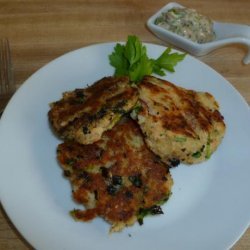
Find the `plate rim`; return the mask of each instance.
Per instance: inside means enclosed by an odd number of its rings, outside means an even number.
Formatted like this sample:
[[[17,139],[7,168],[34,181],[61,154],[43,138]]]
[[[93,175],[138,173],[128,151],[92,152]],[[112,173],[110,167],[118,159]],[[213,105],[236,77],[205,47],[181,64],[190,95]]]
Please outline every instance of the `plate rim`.
[[[50,65],[60,61],[65,59],[63,58],[67,58],[69,54],[77,53],[82,50],[90,48],[90,47],[107,46],[115,45],[117,43],[125,43],[123,42],[106,42],[104,43],[97,43],[93,44],[80,48],[70,51],[58,57],[47,63],[35,72],[26,80],[23,83],[18,91],[24,91],[26,87],[26,83],[31,81],[32,82],[33,77],[40,74],[40,72],[46,70]],[[190,57],[199,63],[200,63],[208,69],[213,71],[214,72],[224,80],[230,87],[240,98],[242,103],[244,103],[245,107],[248,107],[248,113],[250,109],[248,104],[244,98],[236,88],[226,79],[212,68],[196,58],[190,55],[187,55]],[[16,224],[12,219],[12,216],[8,213],[8,209],[7,211],[4,203],[7,201],[3,198],[2,191],[0,192],[1,196],[1,202],[5,213],[11,221],[13,225],[23,237],[27,242],[31,242],[28,238],[24,236]],[[6,115],[8,114],[8,108],[15,99],[16,93],[12,98],[5,111],[1,119],[0,125],[0,129],[1,131],[1,126],[2,120],[4,120]],[[247,229],[250,223],[250,221],[249,221],[246,226],[245,230],[238,237],[231,246],[233,246],[244,233]],[[148,46],[154,46],[164,48],[166,48],[162,45],[161,45],[150,43],[142,43]],[[177,52],[179,50],[173,49]]]

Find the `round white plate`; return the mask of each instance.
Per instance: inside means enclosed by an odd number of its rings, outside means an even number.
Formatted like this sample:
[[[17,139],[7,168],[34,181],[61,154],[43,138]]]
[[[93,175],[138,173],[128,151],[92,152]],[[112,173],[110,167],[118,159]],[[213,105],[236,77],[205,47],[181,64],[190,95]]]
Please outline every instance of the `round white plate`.
[[[182,165],[171,170],[174,180],[173,193],[169,201],[163,207],[164,215],[146,218],[143,226],[135,225],[121,232],[108,235],[109,225],[101,219],[96,219],[89,223],[75,222],[69,215],[69,211],[79,206],[71,199],[71,188],[69,182],[63,177],[61,169],[56,160],[56,148],[59,142],[50,129],[47,117],[50,102],[60,99],[62,92],[84,87],[105,76],[112,75],[115,70],[109,65],[108,56],[113,50],[115,43],[109,43],[90,46],[69,53],[53,61],[41,69],[29,78],[16,93],[7,107],[0,122],[0,195],[3,206],[11,220],[24,237],[37,249],[87,249],[118,250],[159,249],[200,249],[207,250],[225,249],[234,244],[248,227],[250,219],[250,201],[249,197],[250,183],[250,116],[249,107],[237,91],[221,76],[209,67],[189,55],[176,68],[176,72],[167,74],[166,79],[180,86],[201,91],[207,91],[214,95],[219,102],[227,127],[225,138],[218,149],[207,162],[190,167]],[[159,56],[165,48],[158,45],[146,44],[149,56],[155,58]]]

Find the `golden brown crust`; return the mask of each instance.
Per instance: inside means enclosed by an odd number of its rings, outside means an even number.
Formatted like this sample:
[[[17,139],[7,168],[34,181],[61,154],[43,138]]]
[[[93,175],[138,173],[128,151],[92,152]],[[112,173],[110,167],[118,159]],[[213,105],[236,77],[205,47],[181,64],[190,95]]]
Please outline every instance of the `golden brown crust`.
[[[49,112],[49,119],[56,132],[66,141],[58,146],[57,158],[64,171],[65,176],[69,179],[72,185],[74,200],[85,206],[86,210],[75,210],[72,215],[79,220],[88,221],[100,216],[111,224],[111,231],[120,231],[126,226],[133,225],[140,216],[142,211],[154,211],[154,213],[161,213],[158,204],[169,197],[173,183],[169,170],[170,165],[174,166],[180,162],[189,163],[197,163],[209,158],[219,145],[225,132],[225,125],[222,116],[219,111],[219,105],[211,94],[184,89],[166,81],[147,75],[136,88],[130,86],[128,77],[110,77],[104,78],[87,88],[64,93],[63,97],[60,101],[53,103]],[[131,115],[137,122],[127,117],[119,119],[133,109]]]
[[[51,108],[48,114],[50,122],[56,133],[64,139],[71,139],[83,144],[89,144],[100,139],[103,132],[112,128],[125,112],[130,111],[138,99],[138,94],[136,89],[130,86],[128,77],[105,77],[85,89],[77,89],[73,91],[64,93],[62,99],[51,104]]]
[[[174,158],[186,163],[197,163],[202,161],[209,157],[215,150],[221,141],[225,132],[225,126],[222,115],[220,113],[218,104],[211,94],[202,92],[197,92],[178,87],[171,83],[151,76],[146,76],[142,81],[138,87],[139,91],[139,105],[142,107],[138,113],[137,120],[143,132],[146,137],[146,141],[150,148],[166,162],[169,163]]]
[[[66,142],[58,146],[58,160],[72,184],[73,188],[73,196],[75,200],[85,205],[89,209],[82,211],[78,210],[74,212],[74,216],[81,220],[85,221],[90,220],[99,215],[112,224],[112,231],[120,230],[125,226],[134,224],[140,209],[152,207],[169,196],[171,191],[172,180],[167,166],[161,162],[147,147],[144,142],[138,125],[130,119],[126,119],[112,129],[104,133],[102,139],[95,143],[90,145],[81,145],[75,142]]]

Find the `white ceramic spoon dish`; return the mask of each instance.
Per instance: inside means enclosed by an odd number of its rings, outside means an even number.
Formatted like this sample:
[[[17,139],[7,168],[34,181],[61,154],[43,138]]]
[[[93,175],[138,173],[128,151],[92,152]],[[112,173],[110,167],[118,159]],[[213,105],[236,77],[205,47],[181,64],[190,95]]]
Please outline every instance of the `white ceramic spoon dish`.
[[[216,37],[213,41],[201,44],[192,41],[188,39],[177,34],[167,30],[155,24],[156,18],[160,16],[164,12],[175,7],[185,8],[183,6],[174,2],[166,5],[162,8],[156,13],[148,19],[147,24],[148,28],[158,37],[164,41],[166,41],[196,56],[204,55],[216,49],[224,46],[230,44],[236,44],[236,43],[245,45],[248,49],[248,53],[246,55],[243,59],[244,64],[250,64],[250,26],[248,25],[227,23],[213,21]]]

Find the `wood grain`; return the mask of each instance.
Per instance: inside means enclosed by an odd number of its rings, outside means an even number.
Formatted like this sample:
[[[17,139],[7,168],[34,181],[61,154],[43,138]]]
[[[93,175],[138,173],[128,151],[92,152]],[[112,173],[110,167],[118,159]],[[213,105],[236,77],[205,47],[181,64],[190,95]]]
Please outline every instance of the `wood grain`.
[[[145,22],[156,11],[167,3],[165,0],[159,0],[155,1],[149,0],[66,0],[62,1],[56,0],[25,0],[0,0],[0,26],[1,36],[9,38],[11,46],[12,57],[15,76],[15,82],[18,87],[38,69],[57,57],[67,52],[90,44],[103,42],[116,41],[124,41],[130,33],[139,36],[142,41],[160,44],[165,44],[156,38],[146,27]],[[229,81],[242,95],[250,105],[250,65],[242,65],[242,59],[247,51],[245,47],[238,45],[231,45],[215,51],[208,55],[198,58],[213,68]],[[250,24],[250,17],[249,13],[250,5],[250,1],[246,0],[212,0],[208,1],[198,0],[183,0],[178,3],[197,9],[200,12],[209,16],[215,20],[239,23]],[[8,218],[2,207],[0,209],[0,250],[11,250],[16,249],[25,250],[33,248],[22,237],[12,224]],[[250,230],[249,228],[233,248],[235,250],[243,250],[250,249]]]

